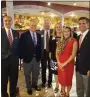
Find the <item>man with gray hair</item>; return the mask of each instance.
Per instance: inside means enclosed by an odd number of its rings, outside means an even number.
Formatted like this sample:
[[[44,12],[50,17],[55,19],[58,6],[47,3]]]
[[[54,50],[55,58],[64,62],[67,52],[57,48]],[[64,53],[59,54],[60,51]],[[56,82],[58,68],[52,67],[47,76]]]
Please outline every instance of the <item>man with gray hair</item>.
[[[37,24],[35,20],[31,20],[30,23],[30,29],[29,29],[24,33],[21,35],[20,40],[20,46],[21,50],[20,48],[21,59],[23,59],[24,65],[23,63],[24,70],[25,80],[26,84],[27,92],[29,95],[32,95],[32,88],[33,88],[38,91],[42,90],[37,86],[38,80],[39,71],[41,56],[41,38],[40,33],[39,35],[36,31]],[[31,73],[32,75],[32,82],[31,79]]]
[[[9,16],[5,16],[4,19],[4,28],[1,29],[1,93],[2,97],[9,97],[8,92],[7,94],[7,90],[8,78],[10,83],[9,86],[10,87],[9,90],[10,97],[16,97],[16,89],[18,78],[18,74],[19,58],[19,33],[18,33],[14,30],[11,28],[12,22],[12,18]]]
[[[42,87],[45,87],[46,85],[46,70],[48,66],[48,72],[49,70],[48,74],[49,72],[48,77],[48,87],[51,88],[52,84],[52,73],[50,67],[50,60],[49,55],[50,49],[49,51],[50,44],[49,42],[50,38],[51,33],[52,35],[52,30],[50,29],[50,25],[51,23],[49,19],[47,17],[44,21],[44,28],[41,32],[42,42],[43,47],[42,45],[42,57],[41,61],[42,71]],[[42,38],[42,36],[43,36],[43,37]]]

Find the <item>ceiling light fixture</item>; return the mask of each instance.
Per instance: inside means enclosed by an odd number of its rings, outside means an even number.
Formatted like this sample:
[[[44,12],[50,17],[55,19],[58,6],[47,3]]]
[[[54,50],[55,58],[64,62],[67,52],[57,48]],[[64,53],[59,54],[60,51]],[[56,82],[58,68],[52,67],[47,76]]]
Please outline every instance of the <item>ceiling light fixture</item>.
[[[50,4],[52,3],[48,2],[48,6],[52,5]]]
[[[50,15],[52,18],[56,16],[55,14],[52,14]]]
[[[41,14],[44,15],[46,13],[42,12]]]
[[[73,17],[76,15],[72,13],[70,16]]]
[[[73,5],[76,6],[76,2],[75,1]]]

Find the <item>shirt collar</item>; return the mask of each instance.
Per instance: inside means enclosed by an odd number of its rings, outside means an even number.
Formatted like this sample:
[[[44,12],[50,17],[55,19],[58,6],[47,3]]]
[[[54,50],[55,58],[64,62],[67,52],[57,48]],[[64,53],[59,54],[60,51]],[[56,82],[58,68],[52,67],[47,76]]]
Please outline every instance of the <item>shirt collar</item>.
[[[33,33],[35,34],[37,32],[32,32],[30,29],[30,33],[34,34]]]
[[[88,33],[89,29],[88,28],[86,31],[82,33],[82,31],[81,34],[83,34],[84,36]]]
[[[11,33],[11,27],[10,29],[7,28],[5,27],[6,32],[8,32],[8,30],[10,30]]]
[[[48,31],[48,34],[50,30],[43,30],[47,33]]]

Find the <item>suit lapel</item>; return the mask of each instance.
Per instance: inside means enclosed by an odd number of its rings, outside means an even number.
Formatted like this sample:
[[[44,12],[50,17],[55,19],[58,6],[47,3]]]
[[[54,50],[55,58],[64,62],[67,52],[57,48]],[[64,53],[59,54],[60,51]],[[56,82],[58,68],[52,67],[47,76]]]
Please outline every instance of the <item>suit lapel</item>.
[[[35,44],[38,44],[38,35],[36,31],[36,33],[37,43]]]
[[[8,46],[10,46],[10,44],[7,36],[6,31],[4,28],[2,32],[4,40],[7,42]]]
[[[30,31],[27,32],[28,36],[28,40],[30,40],[33,44],[33,41]]]
[[[13,29],[11,29],[12,31],[12,35],[13,39],[12,44],[13,44],[15,38],[15,34]]]
[[[44,35],[44,32],[46,31],[42,30],[41,33],[41,35]]]
[[[12,32],[12,35],[13,39],[12,44],[12,46],[15,39],[16,38],[17,38],[15,31],[12,29],[11,28]]]
[[[11,28],[12,32],[13,39],[14,41],[15,35],[14,30],[12,29]]]

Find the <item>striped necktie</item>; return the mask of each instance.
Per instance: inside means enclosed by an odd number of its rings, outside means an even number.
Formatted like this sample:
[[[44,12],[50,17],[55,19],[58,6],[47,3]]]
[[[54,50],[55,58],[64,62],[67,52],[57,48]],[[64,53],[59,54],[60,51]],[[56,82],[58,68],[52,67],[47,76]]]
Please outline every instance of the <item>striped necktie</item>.
[[[12,36],[10,30],[8,30],[8,38],[10,45],[11,47],[12,45]]]
[[[79,49],[81,46],[83,34],[80,35],[79,44]]]
[[[36,42],[35,33],[33,31],[33,38],[34,46],[36,46]]]

